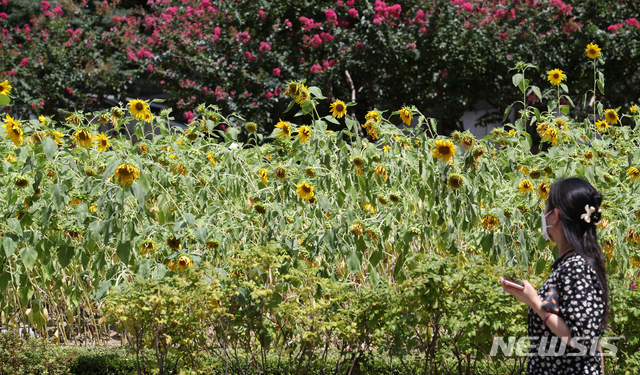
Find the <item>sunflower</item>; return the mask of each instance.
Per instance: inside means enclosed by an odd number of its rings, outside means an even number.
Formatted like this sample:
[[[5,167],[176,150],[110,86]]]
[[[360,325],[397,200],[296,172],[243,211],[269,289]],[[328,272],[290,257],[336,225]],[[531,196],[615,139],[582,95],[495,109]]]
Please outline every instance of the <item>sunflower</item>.
[[[153,241],[149,240],[148,240],[141,244],[140,253],[144,255],[155,252],[157,249],[157,248]]]
[[[463,186],[464,182],[464,178],[459,174],[456,173],[449,175],[447,182],[448,185],[454,189],[457,189]]]
[[[174,236],[172,236],[168,238],[166,244],[172,249],[180,249],[182,248],[181,241]]]
[[[23,141],[23,132],[19,125],[20,124],[7,113],[4,120],[5,124],[1,126],[5,129],[5,133],[7,134],[5,138],[7,139],[11,138],[13,143],[18,146],[22,145]]]
[[[211,152],[207,152],[206,155],[207,159],[209,160],[211,165],[214,166],[216,165],[214,157],[212,153]]]
[[[600,56],[600,52],[601,50],[597,44],[590,43],[587,47],[585,51],[585,52],[589,58],[594,59]]]
[[[471,136],[465,135],[461,140],[461,144],[464,150],[466,151],[472,148],[474,148],[473,147],[475,143],[475,139]]]
[[[385,169],[384,165],[380,164],[375,168],[374,173],[375,176],[381,178],[385,181],[386,181],[388,177],[386,167]]]
[[[361,176],[364,172],[362,168],[358,166],[355,166],[354,169],[354,173],[359,176],[360,174]]]
[[[83,129],[79,129],[74,135],[74,143],[79,146],[86,148],[90,148],[93,142],[93,136],[90,131]]]
[[[555,123],[558,127],[558,128],[565,129],[569,126],[568,125],[566,121],[562,119],[557,119],[556,118]]]
[[[634,182],[640,177],[640,170],[637,168],[633,166],[631,166],[627,171],[627,176],[630,177],[631,177],[631,181]]]
[[[389,199],[393,202],[396,203],[400,201],[400,197],[397,194],[393,193],[389,195]]]
[[[173,271],[174,271],[176,267],[176,263],[172,260],[167,260],[165,264],[167,265],[167,267]]]
[[[301,184],[297,185],[296,184],[297,189],[296,193],[300,196],[300,198],[304,199],[308,201],[314,196],[313,187],[306,182],[304,180]]]
[[[139,148],[140,154],[144,154],[148,152],[148,148],[146,143],[141,143],[139,146]]]
[[[379,129],[377,124],[373,123],[366,128],[367,132],[367,134],[371,136],[372,138],[372,140],[376,140],[378,138],[379,134]]]
[[[311,129],[307,126],[302,126],[297,129],[298,136],[300,141],[300,143],[304,144],[305,143],[310,139],[311,135]]]
[[[20,177],[15,180],[15,185],[20,188],[24,188],[24,187],[28,186],[29,181],[28,179],[23,177]]]
[[[255,122],[249,122],[245,125],[245,129],[250,133],[254,133],[257,129],[257,126]]]
[[[90,205],[89,208],[90,211],[93,212],[97,212],[98,208],[98,206],[96,205]]]
[[[65,119],[68,123],[75,124],[73,125],[80,126],[82,123],[82,118],[76,114],[73,114],[71,115]]]
[[[476,147],[473,152],[473,156],[476,160],[481,157],[485,154],[486,150],[483,146],[479,146],[481,147]]]
[[[186,176],[186,170],[183,164],[181,163],[179,164],[177,164],[173,169],[173,174],[179,174],[185,176]]]
[[[605,133],[608,128],[608,125],[606,121],[604,120],[600,120],[595,123],[595,126],[599,133]]]
[[[8,162],[14,162],[16,161],[16,157],[15,154],[11,153],[10,153],[6,155],[5,160]]]
[[[482,220],[482,224],[484,229],[491,231],[497,230],[499,227],[499,222],[497,218],[493,215],[486,215]]]
[[[274,126],[279,129],[277,130],[278,138],[288,137],[291,136],[291,127],[289,123],[281,120]]]
[[[142,120],[147,120],[150,113],[148,104],[144,101],[137,99],[133,100],[130,100],[128,104],[128,109],[131,115],[137,119]]]
[[[98,121],[103,125],[106,125],[109,121],[109,114],[107,113],[103,113],[98,117]]]
[[[597,226],[599,229],[603,230],[607,228],[610,223],[610,220],[606,217],[602,217],[601,220],[598,221]]]
[[[404,123],[408,125],[412,124],[411,123],[412,117],[412,113],[411,109],[406,106],[399,110],[399,112],[400,116],[403,122]]]
[[[191,267],[193,266],[193,262],[191,258],[190,257],[186,255],[181,255],[178,260],[177,265],[182,270],[184,270],[184,268]]]
[[[547,182],[542,181],[538,186],[537,191],[537,193],[540,198],[540,199],[545,200],[547,199],[550,191],[550,187]]]
[[[316,176],[316,171],[313,167],[309,167],[305,169],[305,173],[310,177],[312,178]]]
[[[363,158],[359,156],[355,156],[352,161],[355,166],[361,167],[365,162]]]
[[[387,202],[387,198],[384,195],[380,194],[377,197],[378,202],[383,205],[385,205],[389,202]]]
[[[287,88],[284,93],[284,95],[288,95],[292,98],[297,98],[299,95],[300,89],[300,85],[298,82],[292,81],[287,85]]]
[[[615,110],[611,109],[606,109],[604,115],[605,119],[609,124],[614,125],[618,123],[619,119],[619,118]]]
[[[549,129],[547,129],[545,136],[545,138],[548,138],[550,143],[554,146],[557,145],[558,137],[558,129],[554,127],[549,127]]]
[[[365,205],[364,203],[363,210],[365,211],[375,215],[376,212],[375,209],[371,203],[366,203]]]
[[[589,160],[593,159],[594,155],[592,151],[590,150],[588,150],[583,153],[583,157],[587,160]]]
[[[375,122],[379,122],[380,120],[380,116],[378,112],[374,110],[370,111],[368,111],[364,118],[367,120],[372,120]]]
[[[638,113],[638,107],[634,105],[629,108],[630,113],[634,113],[632,114]]]
[[[125,187],[131,184],[140,177],[140,172],[137,168],[130,164],[124,163],[126,164],[120,164],[117,168],[115,172],[115,177],[116,183],[120,184],[121,186]]]
[[[444,161],[448,161],[454,156],[455,152],[455,147],[452,141],[446,140],[437,140],[435,147],[432,151],[433,157],[436,157]]]
[[[268,181],[267,170],[263,168],[259,170],[258,173],[263,184],[266,185]]]
[[[5,82],[0,83],[0,95],[8,95],[10,92],[12,88],[8,80],[3,81]]]
[[[108,138],[103,132],[96,136],[95,140],[98,146],[97,149],[100,153],[106,150],[110,145],[109,140],[108,142]]]
[[[391,148],[391,146],[389,145],[385,145],[384,147],[383,145],[383,150],[384,152],[388,152]]]
[[[554,69],[547,72],[548,76],[548,81],[553,85],[559,85],[566,77],[562,70],[558,69]]]
[[[357,236],[359,236],[363,234],[364,232],[364,226],[362,222],[360,221],[356,221],[351,225],[349,229]]]
[[[274,175],[282,180],[286,178],[286,170],[282,167],[280,166],[274,169]]]
[[[533,190],[533,184],[528,180],[524,180],[519,183],[519,189],[518,189],[521,194],[528,194],[532,192]]]
[[[346,106],[344,102],[340,100],[336,100],[335,102],[330,105],[332,115],[336,118],[340,118],[344,116],[347,112]]]
[[[300,87],[298,95],[296,99],[296,103],[299,104],[300,104],[310,98],[308,90],[308,86],[307,88],[304,84],[301,84]]]
[[[262,204],[258,203],[254,205],[254,207],[255,211],[261,214],[265,214],[266,212],[266,210]]]
[[[209,249],[214,249],[218,248],[220,244],[219,243],[216,239],[211,239],[207,241],[206,246]]]

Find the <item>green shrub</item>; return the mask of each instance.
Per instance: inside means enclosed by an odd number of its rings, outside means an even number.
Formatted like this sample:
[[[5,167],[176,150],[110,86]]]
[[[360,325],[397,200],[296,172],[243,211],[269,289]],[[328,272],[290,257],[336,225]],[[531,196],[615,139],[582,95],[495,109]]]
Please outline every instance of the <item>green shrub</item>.
[[[7,331],[5,332],[0,332],[0,375],[44,374],[51,375],[64,375],[69,374],[69,368],[70,358],[61,353],[58,347],[54,345],[47,344],[45,340],[32,338],[28,340],[22,339],[16,331]]]

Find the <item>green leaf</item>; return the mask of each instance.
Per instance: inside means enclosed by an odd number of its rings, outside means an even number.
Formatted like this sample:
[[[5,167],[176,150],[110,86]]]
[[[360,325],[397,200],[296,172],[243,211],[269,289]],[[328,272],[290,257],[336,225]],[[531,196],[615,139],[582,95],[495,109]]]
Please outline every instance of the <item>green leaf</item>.
[[[292,99],[288,106],[284,112],[285,113],[286,113],[291,110],[296,103],[295,99]]]
[[[513,104],[512,104],[508,106],[504,113],[503,120],[504,123],[507,119],[511,111]]]
[[[98,301],[105,297],[109,289],[112,285],[112,281],[111,280],[107,280],[101,283],[100,283],[96,289],[95,301]]]
[[[371,262],[372,267],[376,267],[380,261],[383,257],[383,256],[382,252],[378,251],[373,251],[369,259],[370,264]]]
[[[598,80],[597,83],[598,90],[604,95],[604,83],[602,81]]]
[[[117,248],[116,253],[118,257],[123,263],[128,264],[131,256],[131,244],[130,240],[125,242],[121,242],[119,243]]]
[[[353,273],[357,272],[360,268],[362,263],[362,253],[357,251],[351,250],[347,256],[346,263],[350,271]]]
[[[561,105],[560,108],[561,113],[565,114],[563,115],[568,115],[570,107],[567,105]]]
[[[7,220],[7,226],[14,232],[19,236],[22,236],[23,233],[22,230],[19,220],[15,218],[11,218]]]
[[[539,99],[540,100],[542,100],[542,95],[540,89],[536,86],[532,86],[531,88],[536,95]]]
[[[301,103],[301,108],[304,114],[308,114],[312,112],[314,107],[313,108],[313,104],[311,100],[306,100]]]
[[[61,267],[64,268],[68,266],[74,255],[74,247],[64,242],[60,242],[59,245],[57,252],[59,262]]]
[[[326,98],[322,93],[322,92],[319,87],[314,86],[310,86],[312,87],[308,87],[308,89],[309,93],[313,95],[316,98],[320,100],[326,99]]]
[[[57,150],[57,144],[52,138],[48,137],[47,137],[43,139],[42,138],[42,143],[43,149],[48,160],[52,161],[54,157]]]
[[[27,246],[21,250],[20,253],[21,258],[23,263],[27,269],[27,270],[31,271],[33,268],[35,264],[38,257],[38,253],[35,247],[29,246]]]
[[[3,246],[5,254],[7,258],[11,256],[14,252],[17,247],[17,243],[15,242],[11,236],[5,235],[3,241]]]
[[[559,85],[562,90],[566,93],[570,92],[569,91],[568,88],[566,84],[560,83],[560,85]]]
[[[512,82],[515,87],[518,87],[524,78],[524,75],[520,73],[516,74],[512,77]]]
[[[0,106],[6,106],[10,104],[10,98],[6,95],[4,94],[0,94]]]
[[[139,184],[134,182],[131,186],[131,189],[133,194],[136,198],[138,202],[138,212],[140,212],[144,207],[145,209],[146,190],[140,185]]]

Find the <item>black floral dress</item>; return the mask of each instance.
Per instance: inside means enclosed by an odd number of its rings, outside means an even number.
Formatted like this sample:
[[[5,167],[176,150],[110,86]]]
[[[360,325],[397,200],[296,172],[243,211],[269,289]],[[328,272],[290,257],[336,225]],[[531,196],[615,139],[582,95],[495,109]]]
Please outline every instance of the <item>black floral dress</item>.
[[[574,348],[564,344],[550,329],[544,326],[541,318],[530,306],[528,312],[528,331],[530,342],[527,375],[602,375],[600,352],[596,349],[599,339],[604,333],[604,329],[600,326],[604,309],[603,293],[596,273],[589,263],[580,255],[573,250],[556,259],[552,266],[553,270],[537,292],[543,301],[542,308],[561,317],[570,329],[572,337],[581,337]],[[553,353],[564,353],[554,357]],[[582,350],[579,345],[585,346]]]

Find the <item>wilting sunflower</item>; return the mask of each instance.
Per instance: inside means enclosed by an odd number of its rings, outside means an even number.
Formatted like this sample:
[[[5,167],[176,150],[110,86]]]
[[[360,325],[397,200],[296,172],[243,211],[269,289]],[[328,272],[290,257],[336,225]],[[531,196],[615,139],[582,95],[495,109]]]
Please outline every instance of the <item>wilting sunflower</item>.
[[[583,156],[586,160],[590,160],[594,158],[594,155],[592,151],[590,150],[588,150],[583,153]]]
[[[547,72],[548,76],[548,81],[553,85],[559,85],[566,77],[562,70],[558,69],[554,69]]]
[[[453,143],[449,140],[437,140],[435,147],[432,151],[433,156],[440,159],[444,161],[448,161],[454,156],[455,152],[455,147]]]
[[[209,160],[211,165],[214,166],[216,165],[214,157],[212,153],[211,152],[207,152],[206,155],[207,159]]]
[[[360,221],[356,221],[351,225],[349,229],[357,236],[359,236],[363,234],[364,232],[364,224]]]
[[[375,209],[371,203],[367,203],[363,205],[363,210],[372,213],[370,214],[374,214],[376,213]]]
[[[395,193],[391,193],[389,196],[389,198],[392,202],[396,203],[400,201],[400,197],[396,194]]]
[[[139,143],[139,148],[140,154],[146,154],[148,151],[148,147],[146,143],[141,143],[140,145]]]
[[[449,175],[447,182],[447,183],[451,188],[456,189],[462,187],[464,183],[464,178],[459,174],[456,173]]]
[[[107,136],[102,132],[97,136],[96,136],[95,140],[97,144],[97,149],[100,153],[101,152],[105,151],[110,145],[109,141]]]
[[[618,123],[619,119],[619,118],[615,110],[611,109],[606,109],[604,115],[605,119],[609,124],[614,125]]]
[[[546,132],[545,137],[549,139],[549,141],[553,146],[557,145],[558,137],[558,129],[554,127],[549,127]]]
[[[128,104],[128,109],[132,116],[140,120],[147,120],[149,116],[150,111],[149,110],[148,104],[144,101],[137,99],[133,100],[130,100]]]
[[[367,134],[371,136],[372,138],[372,140],[376,140],[378,138],[379,134],[379,129],[377,124],[373,123],[372,123],[365,129],[367,130]]]
[[[304,144],[305,143],[310,139],[311,135],[311,129],[307,126],[302,126],[297,129],[298,136],[300,141],[300,143]]]
[[[634,182],[639,178],[640,178],[640,170],[637,168],[633,166],[631,166],[627,171],[627,176],[630,177],[631,177],[631,181]]]
[[[186,170],[183,164],[181,163],[179,164],[177,164],[173,169],[173,174],[179,174],[185,176],[186,176]]]
[[[595,126],[598,132],[603,133],[604,133],[607,131],[608,127],[608,125],[606,121],[604,120],[600,120],[595,123]]]
[[[412,124],[411,123],[412,117],[412,112],[410,108],[406,106],[399,110],[399,112],[400,116],[403,122],[404,123],[408,125]]]
[[[359,176],[363,174],[364,172],[362,168],[358,166],[355,166],[354,169],[354,173]]]
[[[93,135],[88,130],[84,129],[79,129],[74,135],[74,143],[79,146],[86,148],[90,148],[92,146],[93,140]]]
[[[308,90],[308,87],[303,84],[301,84],[299,90],[298,95],[296,99],[296,103],[299,104],[309,99],[310,97]]]
[[[518,189],[521,194],[528,194],[532,192],[533,192],[533,184],[528,180],[524,180],[519,183],[519,189]]]
[[[384,195],[380,194],[377,197],[378,202],[383,205],[385,205],[389,202],[387,202],[387,198]]]
[[[597,44],[590,43],[587,47],[585,51],[585,52],[589,58],[594,59],[600,56],[600,52],[601,50]]]
[[[268,181],[267,170],[263,168],[259,170],[258,173],[263,184],[266,185]]]
[[[385,145],[384,147],[383,145],[383,150],[384,152],[388,152],[391,148],[391,146],[389,145]]]
[[[274,169],[274,175],[282,180],[286,178],[286,170],[282,167],[280,166]]]
[[[309,167],[305,169],[305,173],[310,177],[312,178],[316,176],[316,171],[313,167]]]
[[[181,255],[178,260],[177,265],[181,270],[184,270],[184,268],[191,267],[193,266],[193,262],[191,258],[190,257],[186,255]]]
[[[150,240],[146,240],[148,241],[143,242],[140,249],[140,253],[144,255],[155,252],[157,249],[157,248],[154,242]]]
[[[279,130],[277,130],[278,138],[288,137],[291,136],[291,127],[289,123],[281,120],[274,126]]]
[[[330,105],[332,115],[336,118],[340,118],[344,116],[347,112],[347,108],[344,102],[340,100],[336,100],[335,102]]]
[[[375,176],[381,178],[385,181],[387,180],[388,174],[387,176],[387,171],[384,165],[380,164],[375,168],[374,173]]]
[[[537,195],[541,198],[539,199],[545,200],[547,199],[550,191],[550,187],[547,182],[542,181],[538,186],[537,191]]]
[[[359,156],[355,156],[352,161],[355,166],[361,167],[365,162],[363,158]]]
[[[296,184],[297,189],[296,193],[300,196],[300,198],[304,199],[308,201],[314,196],[313,187],[306,182],[304,180],[301,184],[297,185]]]
[[[529,174],[529,176],[533,179],[538,179],[541,175],[541,174],[540,170],[536,169],[532,169]]]
[[[464,150],[467,151],[474,147],[475,141],[475,139],[471,136],[465,135],[461,140],[461,144]]]
[[[288,95],[292,98],[297,98],[299,94],[300,90],[300,85],[298,82],[292,81],[287,85],[287,88],[284,93],[284,95]]]
[[[5,133],[7,134],[5,138],[8,139],[10,138],[14,144],[18,146],[22,145],[23,141],[23,132],[19,125],[20,124],[7,113],[4,120],[5,124],[1,127],[5,128]]]
[[[172,260],[167,260],[165,264],[167,265],[167,267],[173,271],[174,271],[176,267],[176,263]]]
[[[174,236],[172,236],[168,238],[166,244],[172,249],[180,249],[182,248],[181,241]]]
[[[556,118],[555,123],[558,127],[558,128],[565,129],[569,126],[568,125],[566,121],[562,119],[557,119]]]
[[[103,125],[106,125],[109,121],[109,114],[107,113],[103,113],[98,117],[98,121]]]
[[[28,186],[29,182],[28,178],[20,177],[15,180],[15,186],[20,187],[18,188],[23,188],[27,186]]]
[[[262,204],[258,203],[254,205],[254,207],[255,211],[261,214],[265,214],[266,212],[266,210]]]
[[[8,80],[3,81],[5,82],[0,83],[0,94],[7,95],[9,94],[12,88]]]
[[[482,222],[483,228],[487,230],[492,231],[497,230],[499,227],[499,222],[497,218],[493,215],[487,215],[483,218]]]
[[[131,184],[140,177],[140,172],[137,168],[130,164],[125,163],[119,165],[115,172],[115,177],[116,183],[120,184],[121,186],[125,187]]]
[[[483,145],[478,147],[476,147],[473,151],[473,156],[476,160],[481,157],[485,154],[486,150]]]
[[[73,114],[71,115],[65,119],[68,123],[75,124],[73,125],[80,126],[82,123],[82,118],[76,114]]]
[[[364,118],[367,120],[372,120],[375,122],[379,122],[380,120],[380,116],[378,112],[376,111],[368,111]]]
[[[10,153],[6,155],[5,160],[8,162],[15,162],[16,160],[16,155],[12,153]]]

